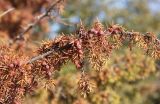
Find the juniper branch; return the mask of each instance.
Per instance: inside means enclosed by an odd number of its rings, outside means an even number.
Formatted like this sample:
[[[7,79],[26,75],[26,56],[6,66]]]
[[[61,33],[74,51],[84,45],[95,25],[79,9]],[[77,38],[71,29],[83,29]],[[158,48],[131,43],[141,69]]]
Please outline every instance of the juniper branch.
[[[58,48],[59,49],[54,48],[47,52],[40,55],[36,56],[28,61],[27,60],[26,64],[30,64],[38,60],[42,59],[51,54],[54,52],[65,49],[71,46],[72,44],[73,43],[69,44],[66,44],[65,46]]]

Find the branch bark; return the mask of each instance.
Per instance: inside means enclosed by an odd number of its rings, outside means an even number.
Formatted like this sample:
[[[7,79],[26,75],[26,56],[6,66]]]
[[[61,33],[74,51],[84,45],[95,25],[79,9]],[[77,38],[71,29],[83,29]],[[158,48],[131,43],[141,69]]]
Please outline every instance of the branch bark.
[[[54,52],[54,48],[53,50],[51,50],[43,54],[33,58],[26,63],[26,64],[30,64],[36,61],[37,60],[41,59]]]
[[[15,8],[11,8],[7,10],[1,14],[0,13],[0,18],[1,18],[10,12],[14,10],[15,10]]]
[[[14,42],[18,40],[24,40],[24,36],[23,38],[24,34],[25,34],[30,30],[41,21],[41,20],[50,15],[51,12],[54,8],[55,7],[59,4],[65,0],[59,0],[55,2],[56,3],[51,4],[51,6],[46,10],[47,11],[42,14],[36,17],[37,18],[34,22],[29,24],[25,29],[25,30],[18,35],[15,39]]]

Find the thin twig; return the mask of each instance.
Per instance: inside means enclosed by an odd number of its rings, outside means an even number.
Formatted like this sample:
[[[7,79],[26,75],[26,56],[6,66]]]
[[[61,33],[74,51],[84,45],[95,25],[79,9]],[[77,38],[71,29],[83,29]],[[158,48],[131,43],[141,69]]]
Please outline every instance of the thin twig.
[[[25,39],[23,37],[25,33],[26,33],[36,25],[43,19],[48,16],[49,16],[51,12],[54,8],[56,6],[58,6],[56,5],[60,3],[65,0],[59,0],[57,1],[50,6],[47,10],[45,10],[47,11],[42,14],[38,16],[37,17],[37,18],[34,22],[29,24],[25,29],[24,31],[20,33],[14,41],[21,40]]]
[[[71,46],[72,46],[73,43],[68,43],[70,44],[67,44],[64,46],[57,49],[58,48],[53,48],[49,51],[40,55],[36,56],[33,58],[27,61],[26,64],[30,64],[38,60],[42,59],[51,54],[54,52],[58,52],[57,51],[65,49]]]
[[[58,17],[59,18],[55,17],[51,17],[54,18],[56,22],[66,26],[70,26],[73,27],[77,24],[69,23],[65,22],[64,19],[62,19]]]
[[[1,14],[0,13],[0,18],[4,16],[10,12],[14,10],[15,10],[15,8],[11,8],[7,10]]]
[[[41,59],[54,52],[54,48],[53,50],[51,50],[43,54],[33,58],[26,63],[26,64],[30,64],[36,61],[37,60]]]

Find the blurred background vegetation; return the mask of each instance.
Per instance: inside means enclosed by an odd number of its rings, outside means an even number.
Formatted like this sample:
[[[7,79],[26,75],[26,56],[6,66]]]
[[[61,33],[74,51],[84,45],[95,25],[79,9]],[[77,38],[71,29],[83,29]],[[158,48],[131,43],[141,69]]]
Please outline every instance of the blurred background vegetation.
[[[99,73],[91,69],[87,69],[89,77],[94,84],[93,92],[92,92],[85,97],[81,96],[77,89],[77,83],[80,77],[80,73],[77,72],[75,67],[71,62],[63,66],[61,72],[55,72],[55,75],[53,77],[55,80],[55,86],[48,86],[49,89],[40,88],[35,91],[35,93],[28,95],[24,98],[24,104],[160,104],[160,73],[159,75],[160,67],[160,61],[152,58],[148,56],[144,55],[142,51],[136,48],[131,51],[125,46],[120,49],[115,51],[107,61],[105,67],[106,68]],[[73,32],[78,27],[76,27],[80,20],[81,19],[86,27],[88,28],[92,26],[94,20],[97,18],[106,26],[113,24],[120,24],[128,30],[133,30],[141,32],[154,32],[159,38],[160,26],[160,0],[67,0],[63,13],[56,18],[57,20],[64,21],[68,25],[50,20],[47,26],[47,32],[42,25],[45,25],[43,21],[39,28],[38,25],[32,32],[33,35],[31,36],[34,44],[38,42],[38,44],[43,40],[50,39],[54,39],[58,34],[62,33],[68,34]],[[44,33],[47,35],[42,35]]]

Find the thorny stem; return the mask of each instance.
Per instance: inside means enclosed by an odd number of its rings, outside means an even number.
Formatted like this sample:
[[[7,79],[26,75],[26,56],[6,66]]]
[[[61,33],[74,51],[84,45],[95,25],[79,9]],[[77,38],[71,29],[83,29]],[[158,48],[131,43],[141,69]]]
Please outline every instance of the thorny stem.
[[[56,5],[60,3],[65,0],[59,0],[57,1],[50,6],[50,7],[46,10],[47,11],[42,14],[36,17],[38,18],[32,23],[27,26],[25,30],[18,35],[15,39],[14,42],[18,40],[24,40],[23,35],[24,37],[25,32],[26,33],[36,25],[43,19],[48,16],[49,16],[51,12],[54,8],[56,6],[58,6]]]

